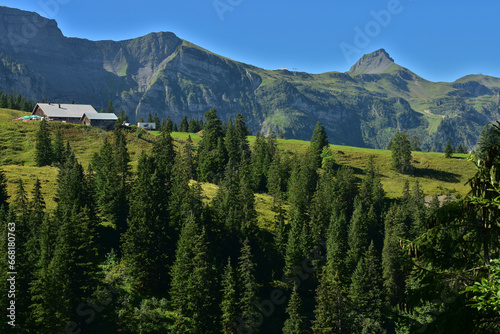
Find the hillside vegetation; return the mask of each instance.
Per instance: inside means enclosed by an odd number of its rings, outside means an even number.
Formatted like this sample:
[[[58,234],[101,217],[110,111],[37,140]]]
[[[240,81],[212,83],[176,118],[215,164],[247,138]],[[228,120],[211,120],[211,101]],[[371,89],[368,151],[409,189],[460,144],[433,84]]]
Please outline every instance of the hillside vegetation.
[[[410,153],[411,142],[403,131],[391,140],[391,151],[329,145],[324,127],[318,121],[309,142],[250,135],[242,114],[224,124],[214,108],[204,113],[203,136],[167,132],[165,124],[160,134],[133,127],[107,132],[90,127],[52,122],[11,122],[22,113],[0,109],[0,129],[2,141],[0,183],[0,265],[14,272],[4,273],[2,289],[24,293],[0,295],[0,304],[5,309],[15,297],[15,316],[0,325],[0,333],[15,325],[23,332],[54,333],[70,327],[84,333],[202,333],[207,334],[245,332],[273,333],[353,333],[408,334],[427,329],[424,333],[498,333],[498,301],[483,301],[498,289],[496,280],[488,281],[489,270],[500,272],[496,260],[499,256],[500,187],[499,181],[500,124],[493,125],[487,144],[482,135],[476,174],[464,155],[446,159],[439,153]],[[447,195],[444,202],[435,196],[426,205],[425,195]],[[462,185],[474,173],[469,186]],[[443,297],[448,290],[454,298]],[[393,167],[406,176],[389,169]]]
[[[467,160],[467,155],[455,154],[452,159],[446,159],[442,153],[426,152],[413,152],[414,164],[416,168],[412,175],[402,175],[391,169],[391,151],[330,145],[337,164],[352,167],[357,177],[363,178],[368,162],[368,157],[372,156],[381,176],[381,181],[389,199],[401,197],[404,183],[408,181],[412,183],[418,181],[426,196],[442,195],[463,196],[468,192],[469,187],[465,184],[475,172],[473,164]],[[13,194],[16,180],[20,178],[27,184],[32,184],[37,177],[42,181],[42,191],[45,196],[49,210],[55,207],[54,199],[56,186],[57,167],[35,167],[35,136],[38,126],[37,121],[25,122],[11,120],[27,113],[6,109],[0,109],[0,141],[1,145],[0,166],[6,173],[9,183],[9,193]],[[48,122],[54,135],[56,127],[61,127],[63,139],[69,142],[82,166],[88,167],[94,154],[98,152],[104,140],[109,134],[102,130],[86,126]],[[131,157],[131,164],[134,171],[141,151],[149,151],[158,132],[147,133],[142,131],[140,136],[136,130],[128,130],[127,135],[128,147]],[[279,149],[293,154],[305,152],[309,145],[309,141],[277,139]],[[264,219],[272,218],[265,204],[270,202],[266,195],[258,195],[257,208]],[[201,139],[201,135],[175,132],[171,135],[177,143],[185,142],[189,135],[196,146]],[[210,198],[215,194],[217,186],[208,184],[204,189]],[[248,136],[251,147],[255,140],[255,136]]]

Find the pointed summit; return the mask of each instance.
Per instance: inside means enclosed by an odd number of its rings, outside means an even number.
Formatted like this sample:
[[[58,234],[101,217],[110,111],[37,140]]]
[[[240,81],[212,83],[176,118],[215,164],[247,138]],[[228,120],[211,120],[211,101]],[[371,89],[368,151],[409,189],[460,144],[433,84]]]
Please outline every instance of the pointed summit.
[[[349,73],[356,74],[376,74],[385,73],[388,68],[395,63],[393,59],[390,56],[383,48],[372,53],[363,56],[349,71]]]

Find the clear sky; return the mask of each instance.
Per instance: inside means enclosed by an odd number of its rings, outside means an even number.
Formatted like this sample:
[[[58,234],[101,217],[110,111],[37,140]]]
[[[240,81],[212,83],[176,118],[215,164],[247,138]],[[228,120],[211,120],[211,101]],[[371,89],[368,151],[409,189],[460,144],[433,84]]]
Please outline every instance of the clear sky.
[[[500,1],[496,0],[365,0],[314,0],[308,1],[282,0],[144,0],[140,1],[126,0],[115,1],[101,0],[0,0],[0,5],[32,11],[56,20],[65,36],[85,38],[92,40],[124,40],[160,31],[170,31],[182,38],[218,54],[243,62],[268,69],[285,68],[312,73],[319,73],[331,71],[346,71],[363,55],[384,47],[397,63],[432,81],[453,81],[467,74],[482,74],[500,77],[500,43],[499,39],[500,23]]]

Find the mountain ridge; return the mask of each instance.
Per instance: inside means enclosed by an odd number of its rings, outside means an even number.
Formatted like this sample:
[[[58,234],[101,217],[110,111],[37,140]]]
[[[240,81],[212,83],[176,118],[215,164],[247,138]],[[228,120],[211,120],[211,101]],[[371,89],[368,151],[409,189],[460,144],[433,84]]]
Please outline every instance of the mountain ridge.
[[[455,145],[462,144],[472,149],[483,125],[499,118],[498,97],[500,90],[500,78],[473,75],[461,78],[452,83],[436,83],[428,81],[396,63],[384,49],[365,55],[347,72],[329,72],[318,74],[280,70],[267,70],[224,57],[182,39],[170,32],[159,32],[121,41],[96,41],[64,36],[54,20],[44,19],[35,13],[0,6],[0,49],[3,53],[0,58],[0,91],[17,91],[35,100],[48,99],[52,101],[90,103],[98,109],[112,101],[116,109],[122,107],[134,119],[156,113],[161,119],[169,116],[178,123],[184,115],[199,119],[210,107],[215,107],[224,121],[239,112],[243,114],[252,131],[283,132],[287,138],[308,139],[317,120],[322,122],[332,143],[383,149],[397,129],[406,129],[409,134],[420,138],[423,148],[439,150],[443,148],[441,141],[447,138]],[[23,35],[23,22],[37,23],[36,34]],[[463,126],[468,120],[474,123],[468,127]],[[463,134],[457,127],[467,128]]]

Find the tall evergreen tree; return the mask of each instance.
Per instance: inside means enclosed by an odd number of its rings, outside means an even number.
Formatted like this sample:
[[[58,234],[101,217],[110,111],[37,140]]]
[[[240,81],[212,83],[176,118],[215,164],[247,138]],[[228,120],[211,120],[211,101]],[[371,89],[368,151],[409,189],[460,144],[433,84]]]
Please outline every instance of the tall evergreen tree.
[[[65,159],[64,165],[60,168],[58,176],[58,187],[56,197],[57,204],[56,213],[57,218],[61,221],[63,221],[80,212],[86,207],[88,208],[91,214],[93,214],[94,204],[93,198],[83,168],[79,163],[71,149],[70,151]]]
[[[371,210],[371,216],[363,206],[361,201],[358,199],[355,205],[355,209],[349,226],[348,237],[348,241],[349,249],[347,255],[346,264],[350,272],[354,271],[357,265],[370,243],[370,238],[369,231],[374,219],[373,214],[373,210]]]
[[[450,144],[449,140],[448,140],[444,151],[446,159],[447,158],[451,158],[453,154],[453,150],[451,145]]]
[[[116,217],[118,213],[118,200],[120,200],[117,195],[120,185],[120,180],[116,169],[113,149],[107,138],[105,138],[99,153],[95,154],[92,160],[92,169],[95,173],[94,178],[94,190],[96,202],[101,217],[112,224],[116,224]]]
[[[224,269],[222,280],[222,293],[223,293],[221,305],[220,306],[222,314],[221,321],[221,332],[225,334],[232,334],[236,332],[237,328],[238,305],[237,304],[236,284],[234,271],[231,262],[230,258],[228,258],[228,261]]]
[[[407,237],[407,230],[406,228],[408,216],[400,206],[393,206],[388,211],[385,222],[385,233],[384,246],[382,254],[383,283],[388,300],[390,306],[395,306],[401,302],[405,291],[406,275],[403,269],[405,264],[403,251],[400,243],[402,239]]]
[[[156,129],[160,129],[161,125],[161,122],[157,114],[158,113],[154,113],[154,115],[152,121],[154,124],[155,122]]]
[[[179,125],[179,131],[182,132],[188,132],[189,128],[187,117],[187,115],[185,115],[181,121]]]
[[[353,309],[351,309],[355,332],[372,333],[384,333],[383,327],[382,310],[383,304],[382,285],[379,262],[374,245],[371,243],[363,257],[359,261],[351,279],[352,281],[349,292],[349,298]]]
[[[108,107],[106,111],[108,113],[114,113],[115,110],[113,105],[112,100],[110,100],[108,106]]]
[[[258,302],[258,286],[255,277],[255,272],[256,266],[253,260],[253,258],[249,240],[246,238],[241,249],[241,256],[239,257],[238,272],[240,292],[240,318],[246,323],[248,327],[252,328],[255,324],[253,323],[255,311],[255,307],[254,303]]]
[[[412,169],[411,160],[412,162],[411,146],[410,142],[406,133],[403,129],[402,133],[398,130],[395,135],[391,142],[392,166],[395,170],[399,172],[404,174],[408,174]]]
[[[202,139],[199,145],[199,166],[198,164],[199,172],[200,181],[212,182],[217,181],[227,162],[227,157],[224,156],[225,151],[223,143],[223,137],[222,124],[215,109],[211,109],[205,113],[206,123],[204,127]]]
[[[33,280],[32,270],[31,253],[36,252],[36,245],[32,245],[32,234],[30,220],[30,214],[27,193],[21,178],[17,182],[15,193],[10,206],[11,213],[7,222],[15,224],[15,231],[9,235],[15,235],[15,270],[7,270],[16,272],[15,280],[16,294],[15,300],[16,314],[16,320],[17,326],[20,330],[28,332],[28,328],[30,320],[29,311],[29,307],[31,303],[31,297],[29,293],[29,283]]]
[[[333,204],[334,210],[339,214],[344,214],[345,218],[350,222],[354,209],[354,205],[355,199],[358,194],[358,190],[356,178],[353,170],[349,167],[342,166],[338,171],[335,178],[334,187],[335,191],[333,197]]]
[[[123,129],[119,128],[113,131],[113,150],[114,170],[119,180],[116,193],[117,199],[116,198],[117,203],[116,207],[115,222],[116,228],[119,234],[124,233],[126,229],[126,221],[129,211],[129,202],[128,197],[130,190],[130,181],[131,177],[130,164],[130,156],[127,147],[127,142],[124,131]]]
[[[171,236],[169,222],[169,196],[170,188],[166,181],[166,174],[170,172],[167,166],[172,163],[167,159],[168,153],[160,149],[162,143],[157,143],[153,149],[153,157],[144,153],[140,156],[137,169],[137,176],[131,191],[130,213],[128,219],[128,230],[123,236],[122,248],[125,260],[129,273],[134,279],[134,284],[140,291],[151,292],[164,287],[168,282],[168,258],[172,255],[173,251],[170,241]]]
[[[318,121],[315,128],[311,139],[310,146],[310,151],[313,156],[314,165],[317,169],[321,167],[321,154],[324,147],[328,147],[329,143],[328,142],[326,133],[324,128],[322,124]]]
[[[257,134],[253,148],[252,161],[252,172],[253,186],[256,192],[262,192],[269,191],[267,187],[270,167],[277,152],[277,146],[275,137],[271,134],[266,138],[259,133]]]
[[[204,228],[199,232],[199,226],[192,217],[188,220],[183,228],[178,244],[175,261],[172,267],[172,279],[170,292],[173,305],[181,317],[191,319],[193,323],[193,333],[212,333],[215,323],[213,287],[213,276],[212,265],[209,260],[206,236]]]
[[[339,280],[335,272],[330,272],[325,265],[320,277],[318,286],[316,292],[316,304],[314,312],[315,316],[311,328],[314,334],[328,334],[333,333],[346,334],[351,332],[348,314],[348,303],[344,285]]]
[[[52,164],[53,159],[53,155],[51,138],[50,133],[47,127],[47,122],[43,119],[39,124],[39,128],[36,134],[36,152],[35,157],[36,165],[40,167]]]
[[[68,323],[72,321],[80,321],[75,313],[75,311],[82,302],[86,302],[88,298],[92,297],[97,288],[97,268],[98,258],[96,238],[96,223],[89,210],[85,208],[61,224],[56,241],[54,255],[48,267],[48,271],[50,274],[49,282],[53,285],[50,290],[53,295],[54,304],[50,308],[53,312],[59,327],[62,328]]]
[[[283,334],[304,334],[308,332],[304,328],[305,322],[305,318],[302,312],[302,302],[299,294],[295,285],[286,311],[288,315],[288,319],[284,323]]]
[[[54,253],[58,228],[53,220],[46,216],[41,226],[38,241],[38,245],[40,250],[37,262],[34,268],[34,278],[30,284],[30,292],[32,296],[31,315],[32,321],[37,327],[55,331],[58,326],[55,319],[55,315],[52,308],[55,306],[54,283],[52,274],[49,270],[49,265]]]
[[[164,129],[161,129],[169,133],[171,133],[173,130],[173,122],[170,116],[171,115],[168,115],[165,121]]]

